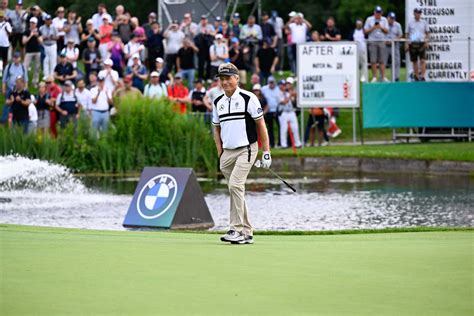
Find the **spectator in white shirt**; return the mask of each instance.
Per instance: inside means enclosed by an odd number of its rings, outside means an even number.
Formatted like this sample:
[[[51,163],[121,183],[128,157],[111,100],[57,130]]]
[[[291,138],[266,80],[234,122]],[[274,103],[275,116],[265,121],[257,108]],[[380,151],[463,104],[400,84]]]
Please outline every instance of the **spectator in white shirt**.
[[[366,20],[364,27],[365,34],[368,35],[368,41],[369,39],[368,47],[369,55],[373,77],[372,82],[377,82],[377,69],[379,65],[380,71],[381,76],[380,81],[388,82],[388,80],[385,76],[385,45],[386,35],[388,32],[388,22],[386,18],[382,16],[383,11],[380,6],[376,6],[373,15],[368,17]]]
[[[179,30],[178,20],[174,20],[167,28],[163,35],[166,40],[167,45],[166,48],[166,66],[169,71],[173,71],[173,67],[177,72],[176,61],[178,50],[182,47],[184,38],[185,38],[185,34]]]
[[[98,75],[98,86],[91,89],[91,103],[90,108],[92,116],[92,128],[98,132],[104,132],[107,130],[110,118],[109,106],[112,104],[112,92],[106,87],[105,82],[105,77]]]
[[[103,19],[106,18],[107,18],[109,22],[113,21],[112,17],[107,12],[107,10],[105,4],[101,3],[98,6],[98,12],[93,15],[92,17],[94,28],[99,31],[99,27],[103,24]]]
[[[57,42],[58,34],[57,30],[52,23],[51,15],[46,15],[44,20],[45,24],[40,27],[40,33],[43,39],[43,43],[42,43],[44,51],[43,68],[43,74],[45,78],[53,74],[57,63]]]
[[[31,102],[28,107],[28,111],[29,119],[28,124],[27,131],[29,134],[33,134],[36,133],[37,128],[38,116],[37,110],[35,104],[34,105],[35,99],[33,95],[31,95]]]
[[[1,59],[2,63],[0,66],[0,71],[3,71],[3,66],[8,64],[8,53],[10,44],[9,37],[12,32],[12,28],[11,24],[7,21],[5,19],[5,11],[1,10],[0,11],[0,61]]]
[[[104,62],[104,69],[99,72],[98,76],[104,78],[106,87],[112,94],[115,89],[119,80],[119,76],[118,72],[112,69],[113,63],[114,62],[110,59],[106,59]]]
[[[127,67],[131,67],[133,64],[133,60],[131,57],[137,54],[140,56],[140,64],[144,61],[144,57],[143,59],[144,54],[145,46],[139,42],[139,37],[132,33],[130,41],[124,46],[123,50],[125,55],[125,59],[127,64]]]
[[[67,61],[73,65],[74,69],[77,69],[77,61],[79,57],[79,50],[76,46],[75,48],[75,43],[73,39],[69,37],[66,48],[65,46],[61,52],[61,54],[65,55],[67,59]]]
[[[92,97],[91,98],[91,93],[86,87],[84,79],[79,79],[77,82],[77,87],[75,91],[75,92],[77,99],[78,104],[79,102],[79,107],[86,111],[90,112],[91,101]]]
[[[307,36],[308,30],[310,30],[312,26],[311,23],[305,20],[302,13],[297,13],[286,23],[285,27],[287,31],[291,34],[291,45],[290,47],[292,56],[296,57],[296,50],[297,44],[301,44],[307,42]],[[293,73],[296,73],[296,59],[297,58],[293,58],[290,66]]]
[[[155,71],[153,71],[150,75],[150,82],[145,86],[144,95],[146,97],[152,98],[156,98],[167,97],[167,88],[165,84],[159,82],[159,73]]]
[[[352,35],[353,41],[357,44],[358,56],[358,63],[360,75],[360,81],[364,83],[367,79],[368,73],[367,66],[367,49],[364,29],[363,28],[363,21],[360,19],[356,19],[356,26],[354,30]]]
[[[229,51],[227,45],[223,40],[223,35],[219,33],[220,34],[216,34],[214,44],[212,45],[211,46],[209,50],[211,62],[211,76],[209,77],[213,78],[217,73],[218,67],[222,64],[226,62],[226,61],[229,57]]]
[[[65,11],[64,7],[60,6],[58,8],[56,12],[56,16],[52,21],[53,26],[56,28],[57,32],[57,52],[59,53],[65,47],[64,38],[65,36],[64,25],[67,20],[65,17]]]

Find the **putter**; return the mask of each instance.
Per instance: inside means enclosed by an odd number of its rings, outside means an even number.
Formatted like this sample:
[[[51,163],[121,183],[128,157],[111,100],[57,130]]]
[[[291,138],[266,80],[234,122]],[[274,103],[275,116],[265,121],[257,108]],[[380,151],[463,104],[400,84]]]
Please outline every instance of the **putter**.
[[[287,182],[280,176],[274,171],[272,169],[268,168],[269,171],[276,177],[281,181],[289,188],[294,192],[296,192],[296,190],[292,185]],[[255,167],[260,168],[261,166],[261,161],[259,160],[257,160],[254,165]]]

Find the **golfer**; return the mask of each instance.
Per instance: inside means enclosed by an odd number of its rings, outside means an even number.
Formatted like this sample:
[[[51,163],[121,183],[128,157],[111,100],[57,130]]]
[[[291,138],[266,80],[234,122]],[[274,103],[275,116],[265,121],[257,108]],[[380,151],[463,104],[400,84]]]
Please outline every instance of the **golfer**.
[[[253,230],[249,221],[247,205],[245,199],[245,183],[248,175],[256,159],[258,151],[257,139],[259,138],[263,148],[263,153],[261,166],[268,169],[271,164],[271,157],[267,130],[263,117],[263,110],[257,97],[252,93],[239,88],[239,69],[231,63],[226,63],[219,66],[216,77],[220,77],[220,84],[224,92],[213,101],[213,124],[215,128],[215,141],[220,161],[220,168],[227,181],[230,194],[230,230],[221,237],[221,241],[237,244],[253,244]]]

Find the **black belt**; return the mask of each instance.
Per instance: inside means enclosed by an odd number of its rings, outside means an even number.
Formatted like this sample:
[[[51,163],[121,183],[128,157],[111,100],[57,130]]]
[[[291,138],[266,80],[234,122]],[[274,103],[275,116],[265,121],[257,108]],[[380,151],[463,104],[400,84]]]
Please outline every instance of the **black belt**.
[[[109,111],[110,110],[95,110],[93,109],[92,111],[103,113],[105,113]]]

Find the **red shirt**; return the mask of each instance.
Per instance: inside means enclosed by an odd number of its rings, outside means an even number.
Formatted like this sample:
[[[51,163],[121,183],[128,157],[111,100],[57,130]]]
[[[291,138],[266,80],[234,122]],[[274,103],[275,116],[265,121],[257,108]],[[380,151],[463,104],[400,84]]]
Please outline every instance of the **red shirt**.
[[[51,98],[55,98],[56,99],[61,92],[62,91],[60,87],[55,83],[52,83],[49,89],[48,88],[48,92]]]
[[[168,96],[171,98],[188,98],[189,96],[189,92],[187,87],[183,85],[173,85],[175,84],[168,86]],[[187,104],[182,102],[176,102],[177,107],[175,108],[176,112],[180,113],[185,114],[187,110]]]
[[[107,25],[103,25],[99,27],[99,32],[101,36],[105,36],[100,39],[100,44],[110,43],[113,29],[113,26],[110,24]]]

